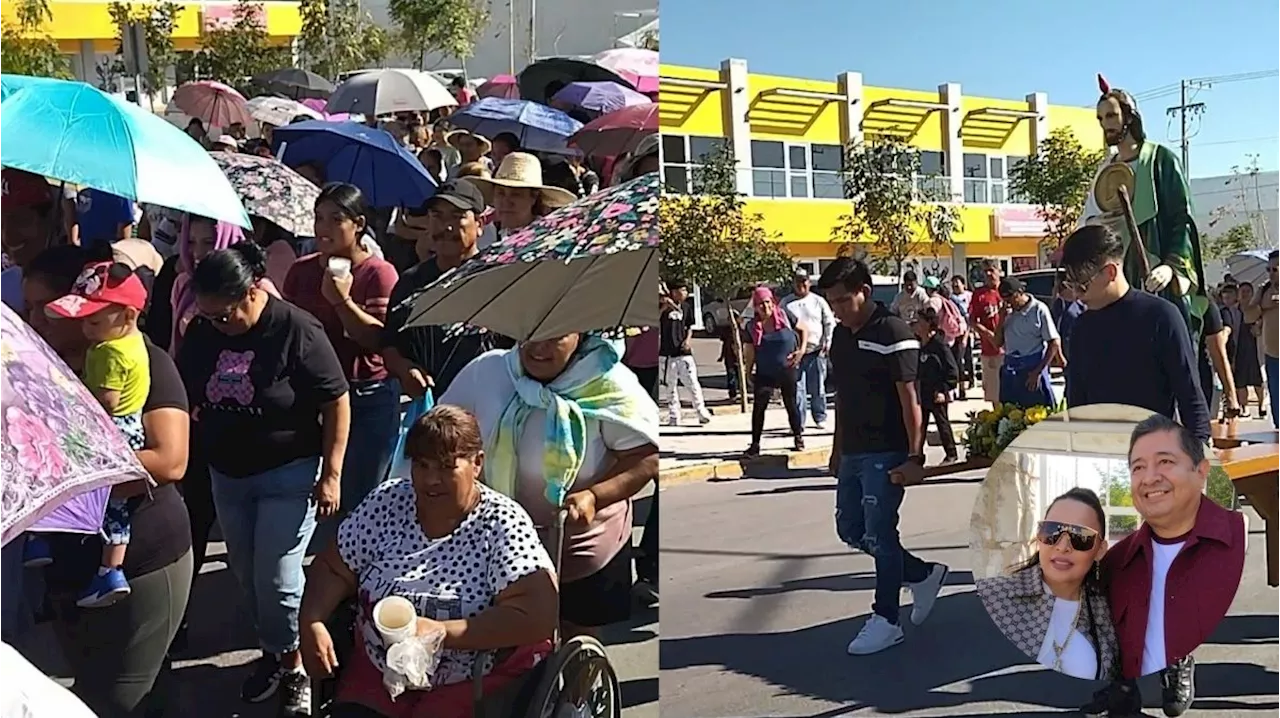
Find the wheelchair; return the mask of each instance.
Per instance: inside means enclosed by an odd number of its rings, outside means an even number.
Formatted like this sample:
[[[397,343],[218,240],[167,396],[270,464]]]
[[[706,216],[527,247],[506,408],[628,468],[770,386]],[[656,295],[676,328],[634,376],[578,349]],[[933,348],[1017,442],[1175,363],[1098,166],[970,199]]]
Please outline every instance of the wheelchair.
[[[497,690],[486,694],[483,681],[484,655],[493,656],[492,665],[500,665],[513,649],[479,652],[471,675],[473,718],[559,718],[570,715],[574,718],[620,718],[622,709],[619,682],[603,645],[595,638],[580,635],[562,642],[558,630],[553,639],[553,652],[523,675],[512,680]],[[341,669],[353,651],[360,650],[356,630],[358,603],[353,599],[343,603],[327,623]],[[312,683],[312,718],[331,718],[339,674]],[[560,557],[566,511],[560,510],[550,533],[551,556],[557,575],[560,567]],[[581,710],[566,712],[572,706]]]

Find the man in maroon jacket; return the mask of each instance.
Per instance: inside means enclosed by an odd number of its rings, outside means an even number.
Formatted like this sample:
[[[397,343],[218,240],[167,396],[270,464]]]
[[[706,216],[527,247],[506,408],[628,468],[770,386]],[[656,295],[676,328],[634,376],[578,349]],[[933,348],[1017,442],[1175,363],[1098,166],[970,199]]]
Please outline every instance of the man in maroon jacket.
[[[1194,661],[1190,653],[1210,635],[1228,611],[1241,580],[1245,551],[1245,529],[1242,515],[1219,506],[1203,494],[1210,467],[1203,444],[1185,427],[1162,415],[1153,415],[1136,426],[1131,436],[1129,459],[1133,505],[1144,521],[1140,529],[1108,550],[1102,562],[1119,646],[1121,683],[1114,685],[1109,698],[1111,715],[1139,715],[1142,703],[1135,679],[1159,671],[1163,687],[1162,705],[1166,716],[1181,716],[1194,701]]]

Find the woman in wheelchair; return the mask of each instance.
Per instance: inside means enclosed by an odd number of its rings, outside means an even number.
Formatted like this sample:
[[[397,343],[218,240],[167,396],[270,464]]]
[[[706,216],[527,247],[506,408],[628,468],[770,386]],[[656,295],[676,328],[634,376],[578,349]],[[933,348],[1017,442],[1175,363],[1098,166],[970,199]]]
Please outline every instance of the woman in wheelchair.
[[[418,419],[406,437],[406,453],[412,461],[411,479],[393,479],[380,485],[340,524],[335,541],[319,554],[309,570],[300,615],[303,662],[313,680],[336,674],[339,660],[326,621],[352,596],[357,600],[356,639],[350,657],[344,656],[331,715],[335,718],[466,718],[472,715],[472,673],[474,660],[482,660],[485,692],[496,691],[532,670],[550,652],[557,623],[557,592],[551,561],[528,515],[514,502],[478,482],[485,460],[477,419],[461,408],[441,404]],[[419,635],[443,629],[445,636],[441,659],[428,691],[407,691],[392,701],[381,680],[388,652],[372,621],[372,607],[389,595],[403,596],[416,606]]]

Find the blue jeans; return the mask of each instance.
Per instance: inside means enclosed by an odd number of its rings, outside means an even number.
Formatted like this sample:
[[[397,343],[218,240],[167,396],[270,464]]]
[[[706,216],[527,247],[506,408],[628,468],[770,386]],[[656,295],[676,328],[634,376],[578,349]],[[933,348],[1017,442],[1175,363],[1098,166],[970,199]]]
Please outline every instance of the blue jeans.
[[[806,397],[815,423],[822,423],[826,421],[827,407],[825,386],[826,360],[819,350],[803,355],[799,364],[797,379],[797,408],[801,415],[801,422],[803,426]]]
[[[400,428],[400,388],[397,380],[389,379],[371,382],[352,382],[350,391],[351,417],[350,428],[341,481],[341,511],[344,515],[354,510],[364,498],[385,479],[391,463],[393,447]]]
[[[296,650],[299,645],[298,613],[304,587],[303,556],[316,523],[312,494],[320,469],[320,457],[311,457],[297,460],[255,476],[236,478],[225,476],[211,466],[212,494],[227,549],[228,564],[245,594],[248,611],[263,651],[278,654]]]
[[[873,611],[895,625],[899,623],[899,595],[903,584],[922,582],[931,572],[930,565],[902,548],[898,531],[899,511],[905,488],[890,481],[889,472],[907,460],[906,452],[883,452],[841,456],[838,468],[835,520],[838,537],[852,548],[861,550],[874,558],[876,585],[874,594]]]
[[[1278,391],[1280,391],[1280,359],[1265,355],[1264,367],[1270,403],[1270,409],[1274,427],[1280,428],[1280,409],[1278,409]]]

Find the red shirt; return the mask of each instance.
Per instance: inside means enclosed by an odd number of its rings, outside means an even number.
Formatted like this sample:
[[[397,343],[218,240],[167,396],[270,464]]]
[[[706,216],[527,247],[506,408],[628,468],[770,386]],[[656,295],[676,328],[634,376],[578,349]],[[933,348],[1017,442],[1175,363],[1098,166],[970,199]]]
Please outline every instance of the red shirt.
[[[983,286],[973,290],[969,310],[970,314],[969,319],[970,324],[978,324],[994,332],[999,326],[1001,322],[1000,307],[1001,299],[997,289]],[[984,356],[1000,356],[1003,352],[1002,348],[997,346],[985,336],[982,336],[980,354]]]
[[[335,308],[322,295],[320,290],[323,274],[328,271],[325,261],[319,253],[303,256],[294,262],[285,279],[282,291],[286,299],[319,319],[350,381],[355,382],[383,380],[388,376],[381,354],[366,350],[346,335]],[[353,282],[350,293],[352,300],[364,311],[385,323],[391,292],[399,277],[393,264],[372,256],[352,268]]]
[[[1194,526],[1168,570],[1165,587],[1165,645],[1167,665],[1185,657],[1205,641],[1227,613],[1241,580],[1245,555],[1245,531],[1242,515],[1219,506],[1207,497],[1202,497]],[[1110,582],[1108,593],[1120,651],[1123,678],[1130,679],[1140,677],[1152,583],[1152,531],[1145,522],[1136,532],[1109,549],[1101,562]]]

